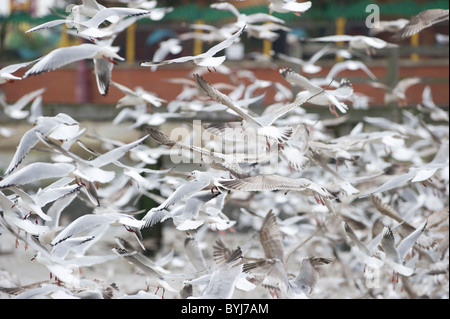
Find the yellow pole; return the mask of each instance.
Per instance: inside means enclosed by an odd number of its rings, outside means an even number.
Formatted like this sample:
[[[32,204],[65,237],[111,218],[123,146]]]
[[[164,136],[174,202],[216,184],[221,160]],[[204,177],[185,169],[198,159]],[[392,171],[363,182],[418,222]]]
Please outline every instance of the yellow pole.
[[[135,43],[136,43],[135,39],[136,23],[135,23],[131,25],[131,26],[127,28],[126,39],[126,59],[127,63],[132,64],[135,62]]]
[[[346,18],[344,17],[338,17],[335,22],[336,28],[336,35],[343,35],[345,34]],[[336,56],[336,61],[339,62],[343,60],[340,56]],[[343,42],[337,42],[338,47],[343,45]]]
[[[419,33],[416,33],[410,37],[410,43],[412,47],[418,47],[419,45]],[[419,61],[419,57],[418,53],[413,53],[410,55],[410,59],[413,61]]]
[[[198,55],[202,53],[203,53],[203,41],[200,39],[196,38],[194,39],[193,50],[193,55]],[[205,22],[201,19],[200,19],[196,21],[196,24],[202,25]],[[196,30],[195,28],[195,33],[199,33],[199,34],[203,32],[202,29],[198,28]]]
[[[270,57],[271,56],[271,52],[273,47],[273,43],[270,41],[266,39],[264,39],[263,42],[263,54]]]
[[[65,47],[70,46],[70,41],[68,33],[66,32],[67,28],[68,27],[64,24],[62,29],[59,43],[59,47]]]

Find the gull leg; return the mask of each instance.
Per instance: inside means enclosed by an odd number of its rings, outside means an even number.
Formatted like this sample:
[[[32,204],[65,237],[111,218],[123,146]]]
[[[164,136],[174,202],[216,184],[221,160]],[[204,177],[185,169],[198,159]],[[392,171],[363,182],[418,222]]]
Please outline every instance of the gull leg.
[[[112,64],[118,65],[118,64],[114,59],[107,57],[103,56],[103,58],[104,58],[109,62],[114,63]]]
[[[331,114],[335,115],[336,117],[340,117],[339,116],[336,110],[334,105],[330,104],[329,105],[329,109]]]

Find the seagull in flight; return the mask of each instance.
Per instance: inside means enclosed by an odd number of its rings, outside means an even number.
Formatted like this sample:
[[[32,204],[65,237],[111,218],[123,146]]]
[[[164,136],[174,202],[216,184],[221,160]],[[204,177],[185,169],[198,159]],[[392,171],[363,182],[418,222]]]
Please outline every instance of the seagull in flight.
[[[288,68],[280,68],[280,73],[285,79],[287,81],[293,85],[297,85],[306,89],[307,90],[297,93],[297,99],[303,99],[307,98],[308,103],[319,105],[328,105],[331,113],[338,117],[339,116],[335,109],[336,106],[341,113],[346,113],[348,108],[346,104],[339,100],[350,98],[353,94],[353,88],[350,82],[343,78],[338,88],[334,90],[323,89],[298,73]]]
[[[392,38],[396,40],[401,40],[412,36],[413,35],[418,33],[424,29],[432,26],[433,25],[446,20],[449,20],[449,9],[430,9],[421,12],[415,16],[405,25],[399,30],[392,35]]]
[[[156,62],[143,62],[140,64],[141,66],[152,67],[170,64],[173,63],[182,63],[191,61],[197,65],[206,67],[210,72],[210,68],[214,68],[220,65],[225,61],[226,57],[224,56],[215,57],[214,55],[223,50],[231,46],[240,36],[246,27],[244,26],[235,33],[232,36],[210,48],[210,49],[205,52],[198,55],[192,56],[185,56],[173,59]]]

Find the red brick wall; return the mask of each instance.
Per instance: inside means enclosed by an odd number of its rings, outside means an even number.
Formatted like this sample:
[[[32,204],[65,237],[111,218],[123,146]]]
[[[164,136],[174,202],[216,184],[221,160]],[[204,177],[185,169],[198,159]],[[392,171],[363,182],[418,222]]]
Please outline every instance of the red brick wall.
[[[77,103],[76,95],[77,70],[76,66],[64,68],[34,76],[12,83],[7,83],[0,85],[0,89],[6,93],[6,100],[10,103],[15,101],[28,92],[44,87],[48,88],[43,97],[44,103],[59,103],[64,104]],[[169,101],[175,98],[181,91],[181,85],[169,83],[163,80],[176,77],[187,77],[192,70],[191,66],[186,68],[168,66],[159,68],[156,72],[151,72],[149,68],[136,66],[130,67],[123,65],[115,66],[111,79],[132,89],[136,86],[141,86],[145,89],[155,93],[160,97]],[[438,105],[449,106],[449,87],[448,80],[449,70],[448,66],[420,66],[402,67],[399,72],[399,77],[421,76],[425,78],[427,82],[439,82],[437,83],[430,83],[434,100]],[[115,104],[123,95],[121,91],[111,85],[108,96],[101,96],[98,92],[92,69],[88,69],[87,75],[88,79],[88,102],[95,104]],[[383,105],[384,91],[376,89],[364,83],[358,83],[354,81],[354,91],[369,95],[374,98],[374,105]],[[255,73],[258,78],[265,80],[278,81],[288,86],[279,74],[278,70],[273,70],[269,68],[247,68]],[[415,105],[420,102],[423,89],[426,84],[418,84],[407,91],[408,105]],[[203,76],[211,83],[218,81],[229,82],[228,76],[215,72],[208,73]],[[359,78],[357,77],[368,78],[362,71],[346,71],[340,73],[339,77]],[[371,71],[381,80],[387,75],[385,67],[370,66]],[[269,89],[266,96],[267,104],[271,102],[273,91]],[[324,68],[317,76],[327,75],[329,68]]]

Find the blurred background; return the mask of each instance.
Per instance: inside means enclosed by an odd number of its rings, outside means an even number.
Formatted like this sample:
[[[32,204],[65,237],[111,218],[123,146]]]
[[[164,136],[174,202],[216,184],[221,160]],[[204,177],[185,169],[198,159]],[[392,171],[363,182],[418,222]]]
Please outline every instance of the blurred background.
[[[375,1],[359,0],[345,1],[315,0],[311,9],[300,17],[293,14],[273,14],[285,20],[290,31],[277,31],[279,37],[274,41],[249,38],[244,41],[244,55],[228,62],[228,66],[237,68],[243,64],[261,78],[267,80],[280,80],[278,73],[272,70],[287,64],[278,60],[276,54],[281,53],[306,59],[319,50],[324,44],[305,43],[301,39],[335,34],[370,35],[365,23],[368,14],[365,7],[370,4],[378,4],[382,20],[408,19],[421,11],[431,8],[448,9],[449,1],[393,0]],[[138,65],[143,61],[150,61],[160,42],[184,33],[193,31],[192,24],[205,24],[219,26],[236,20],[231,12],[212,9],[210,5],[213,1],[190,1],[158,0],[157,7],[173,7],[173,11],[167,12],[159,21],[148,18],[140,19],[117,37],[113,44],[120,47],[119,55],[127,59],[114,68],[113,80],[131,88],[139,86],[168,101],[176,97],[181,90],[181,84],[167,84],[165,79],[187,75],[191,65],[169,65],[154,72]],[[379,79],[389,85],[395,85],[401,77],[420,76],[425,80],[408,94],[407,104],[414,106],[420,103],[424,85],[431,85],[434,100],[437,105],[449,107],[448,73],[448,20],[424,30],[419,34],[403,41],[398,49],[379,51],[371,57],[363,57],[366,64]],[[17,62],[35,59],[58,47],[79,44],[81,39],[65,33],[65,26],[61,26],[26,34],[25,31],[36,25],[67,15],[66,8],[71,3],[76,4],[79,0],[0,0],[0,67]],[[108,106],[116,103],[123,93],[113,86],[106,97],[98,93],[92,71],[92,61],[82,61],[45,74],[27,78],[13,85],[0,85],[0,92],[8,103],[16,101],[27,92],[44,86],[48,87],[42,100],[47,108],[83,103]],[[350,78],[357,91],[373,97],[372,105],[383,105],[384,92],[365,83],[369,78],[361,71],[339,74]],[[231,1],[241,13],[268,12],[267,0]],[[210,43],[197,43],[191,39],[182,41],[182,51],[177,56],[194,54],[210,47]],[[321,77],[328,72],[337,59],[331,56],[320,61],[324,69],[311,77]],[[115,108],[105,107],[104,111],[88,114],[90,119],[97,117],[112,118],[116,113]],[[118,0],[99,0],[106,6],[125,6]],[[382,32],[377,37],[390,42],[391,33]],[[216,80],[227,80],[219,73],[214,73]],[[84,117],[84,110],[79,116]]]

